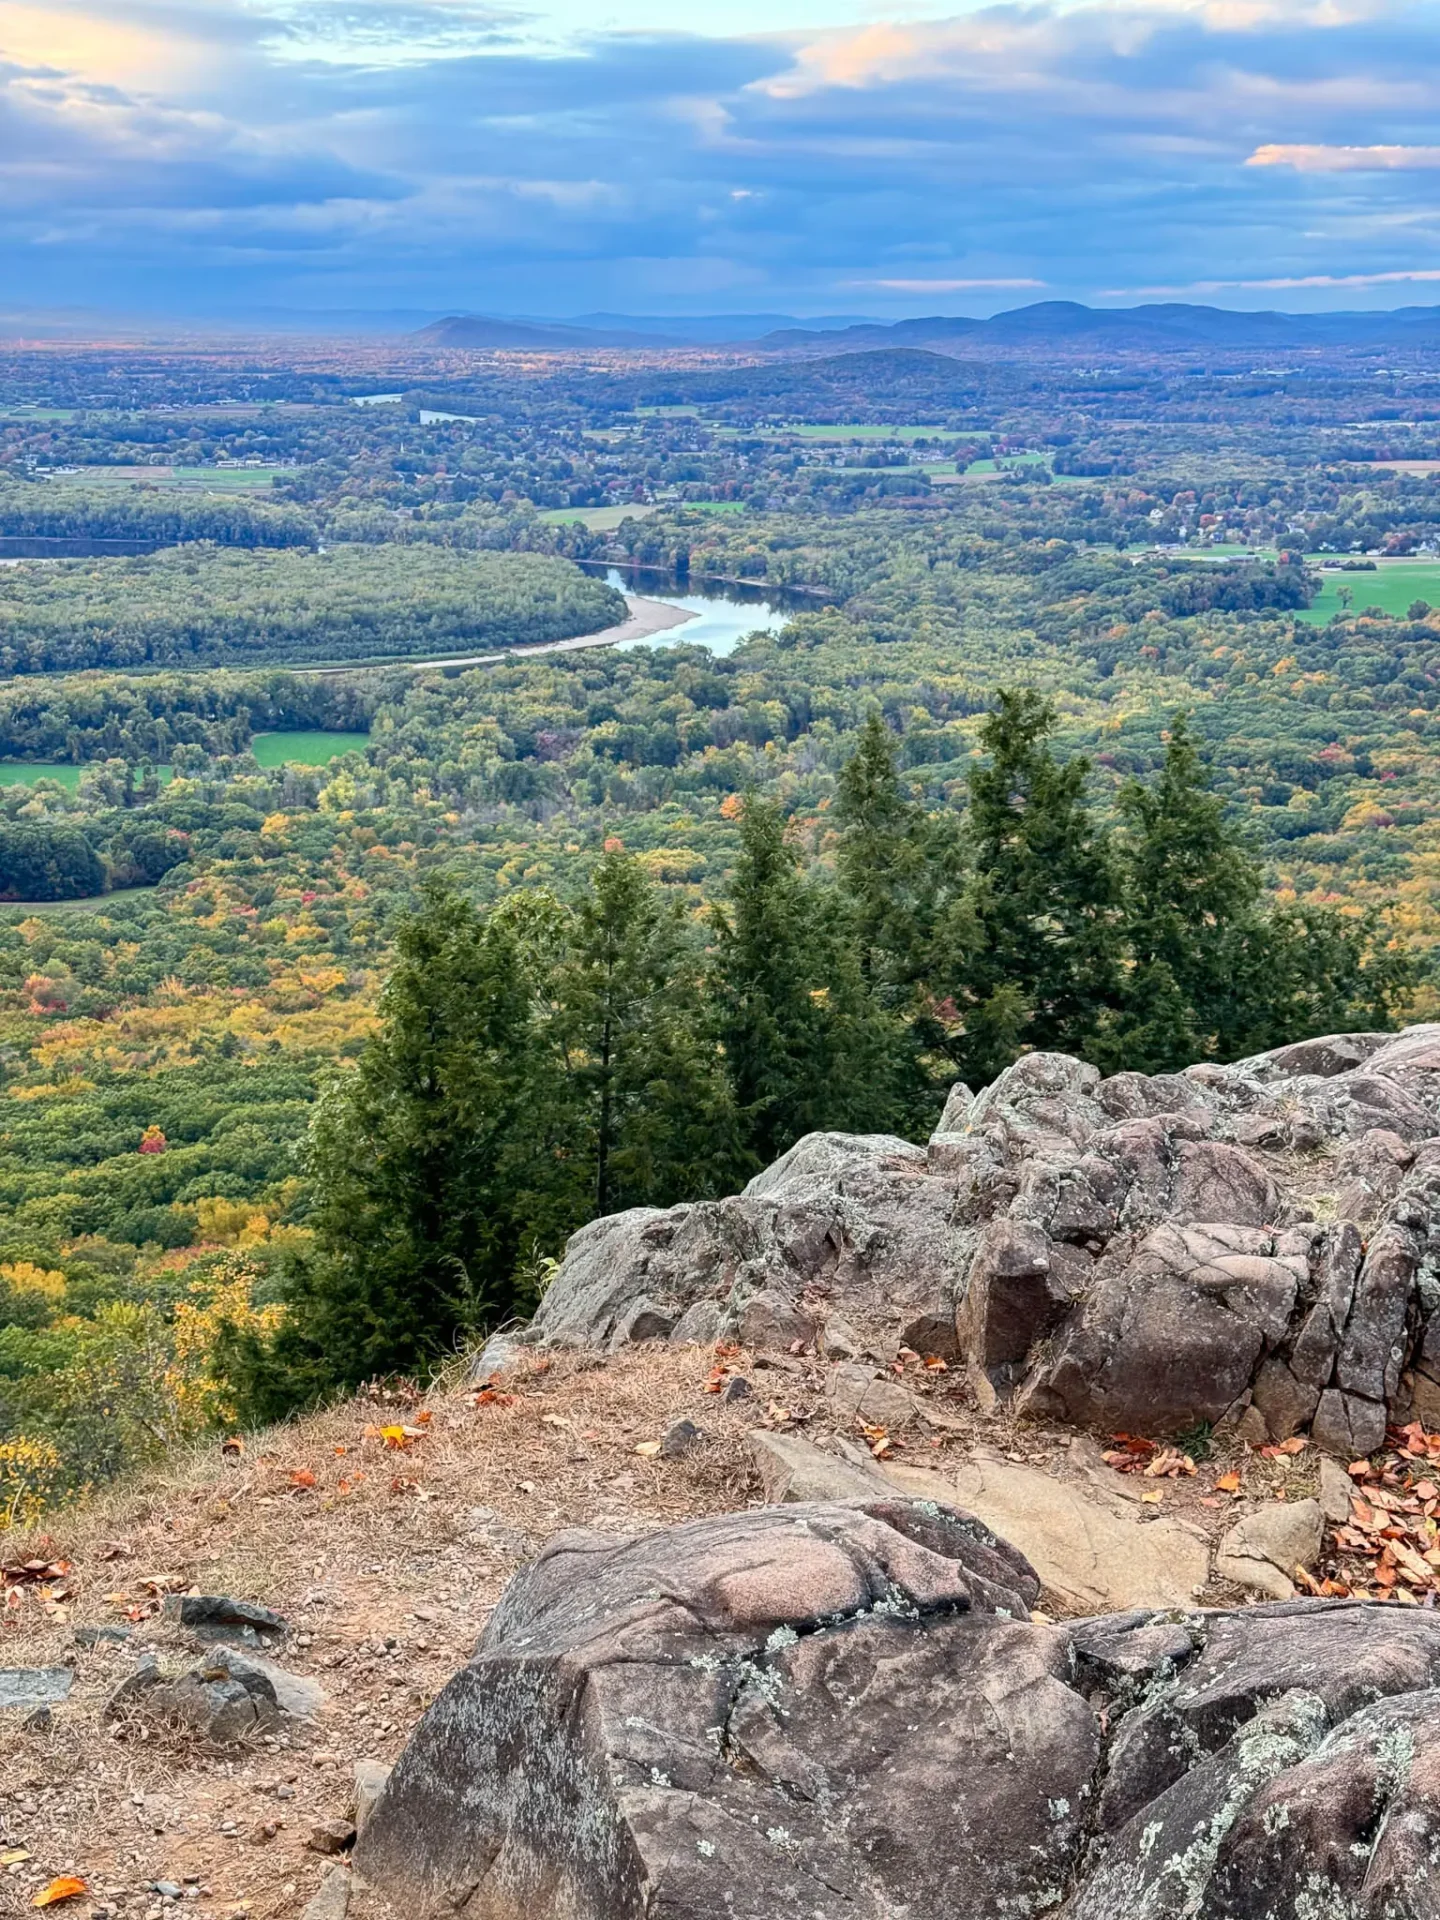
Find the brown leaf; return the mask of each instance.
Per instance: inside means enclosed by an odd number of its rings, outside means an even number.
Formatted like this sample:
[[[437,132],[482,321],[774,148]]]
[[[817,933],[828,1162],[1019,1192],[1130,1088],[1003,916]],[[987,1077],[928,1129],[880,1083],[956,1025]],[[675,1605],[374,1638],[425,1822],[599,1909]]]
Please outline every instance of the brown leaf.
[[[316,1475],[309,1469],[300,1468],[292,1470],[289,1476],[290,1483],[298,1489],[310,1489],[316,1485]]]

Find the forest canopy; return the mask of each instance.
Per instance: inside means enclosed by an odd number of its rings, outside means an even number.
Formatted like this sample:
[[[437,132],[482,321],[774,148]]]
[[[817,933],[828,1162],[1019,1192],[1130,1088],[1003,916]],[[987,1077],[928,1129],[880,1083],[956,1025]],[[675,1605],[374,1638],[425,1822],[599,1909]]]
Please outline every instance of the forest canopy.
[[[625,618],[624,597],[563,559],[542,555],[378,550],[350,546],[321,553],[260,550],[246,552],[196,544],[130,560],[61,561],[0,572],[0,671],[33,674],[97,667],[151,667],[414,658],[553,641],[596,631]]]

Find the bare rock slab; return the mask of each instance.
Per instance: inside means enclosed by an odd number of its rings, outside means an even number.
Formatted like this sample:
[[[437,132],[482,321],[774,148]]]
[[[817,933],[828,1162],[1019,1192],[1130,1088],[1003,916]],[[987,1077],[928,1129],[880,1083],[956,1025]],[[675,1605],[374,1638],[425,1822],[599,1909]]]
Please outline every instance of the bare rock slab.
[[[565,1534],[510,1585],[474,1657],[424,1717],[361,1837],[355,1869],[411,1920],[459,1913],[490,1920],[1039,1920],[1436,1920],[1433,1859],[1440,1822],[1440,1616],[1418,1609],[1310,1600],[1224,1612],[1134,1609],[1049,1627],[1026,1617],[1037,1583],[1022,1558],[966,1516],[929,1499],[721,1515],[635,1540]]]
[[[1034,1910],[1058,1893],[1049,1861],[1057,1832],[1074,1845],[1100,1743],[1094,1713],[1068,1685],[1066,1643],[1027,1620],[1039,1584],[1021,1557],[967,1517],[895,1495],[863,1506],[813,1505],[724,1516],[627,1543],[596,1534],[562,1535],[509,1587],[473,1659],[429,1710],[362,1834],[356,1867],[408,1916],[470,1911],[494,1920],[564,1914],[568,1920],[812,1919],[818,1912],[857,1915]]]
[[[972,1514],[1019,1549],[1035,1569],[1047,1597],[1068,1612],[1106,1612],[1136,1607],[1191,1607],[1209,1578],[1209,1550],[1204,1537],[1185,1525],[1164,1518],[1142,1519],[1143,1510],[1116,1496],[1062,1482],[1037,1469],[1009,1462],[987,1452],[978,1452],[941,1475],[929,1469],[887,1465],[885,1476],[907,1493],[946,1500]]]

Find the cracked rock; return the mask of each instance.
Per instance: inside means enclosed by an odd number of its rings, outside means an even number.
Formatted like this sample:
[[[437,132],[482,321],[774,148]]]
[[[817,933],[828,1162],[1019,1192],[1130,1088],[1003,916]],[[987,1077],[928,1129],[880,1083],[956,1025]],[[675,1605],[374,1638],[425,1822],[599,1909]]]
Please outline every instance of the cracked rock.
[[[1036,1582],[1019,1556],[963,1513],[934,1501],[896,1499],[732,1513],[631,1540],[581,1533],[560,1536],[507,1590],[475,1654],[422,1719],[357,1845],[356,1869],[412,1920],[463,1911],[503,1920],[893,1920],[897,1914],[973,1920],[1435,1920],[1432,1859],[1440,1830],[1440,1616],[1418,1609],[1310,1600],[1224,1612],[1137,1609],[1056,1626],[1029,1620]]]

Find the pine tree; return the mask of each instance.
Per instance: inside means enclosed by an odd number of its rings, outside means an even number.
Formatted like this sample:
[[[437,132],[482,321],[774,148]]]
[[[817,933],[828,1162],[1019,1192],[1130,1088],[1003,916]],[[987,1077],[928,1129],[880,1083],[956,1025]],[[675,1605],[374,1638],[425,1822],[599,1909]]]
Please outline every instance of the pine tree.
[[[381,999],[381,1023],[354,1071],[330,1086],[314,1113],[308,1148],[315,1253],[294,1263],[285,1281],[286,1321],[270,1342],[232,1336],[222,1348],[222,1363],[251,1418],[266,1418],[378,1375],[422,1372],[468,1331],[505,1319],[523,1305],[514,1278],[544,1172],[536,1164],[556,1095],[545,1049],[536,1044],[530,980],[513,930],[440,887],[431,886],[420,911],[398,929],[396,964]]]
[[[715,914],[716,942],[710,981],[715,1023],[752,1164],[765,1165],[810,1130],[888,1130],[906,1120],[905,1036],[902,1024],[880,1006],[863,981],[844,915],[828,891],[804,883],[778,807],[750,798],[742,815],[741,847],[726,906]]]
[[[1265,972],[1271,932],[1259,906],[1264,883],[1259,865],[1226,819],[1224,800],[1211,790],[1209,775],[1186,714],[1172,719],[1163,766],[1155,783],[1126,782],[1117,801],[1124,825],[1118,848],[1126,910],[1126,942],[1133,969],[1116,1029],[1118,1056],[1125,1066],[1147,1071],[1173,1070],[1205,1054],[1226,1057],[1232,1050],[1243,979]]]
[[[1091,818],[1084,798],[1089,762],[1079,756],[1061,765],[1046,743],[1056,724],[1052,708],[1033,691],[1005,692],[981,729],[980,744],[989,761],[970,773],[966,841],[972,870],[966,896],[955,908],[937,951],[935,970],[963,1015],[964,1031],[952,1050],[963,1072],[985,1082],[1012,1060],[1019,1045],[1085,1054],[1101,1034],[1119,990],[1120,931],[1118,885],[1107,840]]]
[[[730,1190],[739,1173],[739,1135],[720,1053],[708,1031],[699,977],[699,952],[688,934],[680,901],[666,901],[634,858],[611,851],[598,863],[588,895],[571,916],[567,949],[554,978],[555,1030],[569,1075],[591,1173],[585,1218],[637,1205],[661,1205]]]
[[[903,993],[917,978],[933,926],[936,898],[941,881],[938,837],[930,831],[924,810],[901,792],[895,743],[878,712],[870,713],[857,746],[838,777],[835,816],[842,830],[836,858],[837,877],[848,902],[863,978],[893,993]]]
[[[1320,1031],[1387,1024],[1414,978],[1410,962],[1390,949],[1373,919],[1342,917],[1324,908],[1273,908],[1264,901],[1263,871],[1236,828],[1226,821],[1224,801],[1210,790],[1209,774],[1185,715],[1173,718],[1161,773],[1155,784],[1126,783],[1118,801],[1125,824],[1119,846],[1127,909],[1126,939],[1133,970],[1114,1034],[1115,1063],[1151,1072],[1179,1068],[1202,1056],[1228,1060]]]

